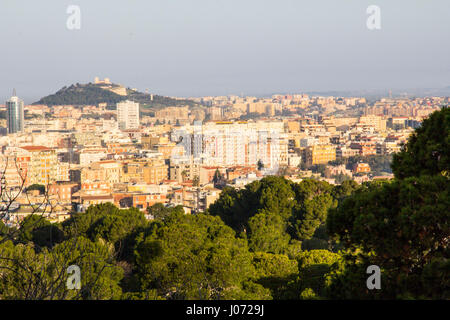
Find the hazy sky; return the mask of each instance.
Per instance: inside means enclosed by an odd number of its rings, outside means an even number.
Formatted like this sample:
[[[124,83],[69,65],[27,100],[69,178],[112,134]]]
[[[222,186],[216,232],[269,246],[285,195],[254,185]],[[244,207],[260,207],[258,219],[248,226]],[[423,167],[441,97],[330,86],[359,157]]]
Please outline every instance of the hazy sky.
[[[93,81],[94,76],[109,77],[114,82],[160,94],[176,96],[188,96],[234,94],[262,94],[310,91],[442,87],[450,85],[450,0],[160,0],[0,0],[0,102],[11,96],[12,88],[29,103],[72,83]],[[67,30],[66,23],[69,16],[66,12],[68,5],[78,5],[81,10],[81,30]],[[366,9],[370,5],[378,5],[381,9],[381,30],[368,30]]]

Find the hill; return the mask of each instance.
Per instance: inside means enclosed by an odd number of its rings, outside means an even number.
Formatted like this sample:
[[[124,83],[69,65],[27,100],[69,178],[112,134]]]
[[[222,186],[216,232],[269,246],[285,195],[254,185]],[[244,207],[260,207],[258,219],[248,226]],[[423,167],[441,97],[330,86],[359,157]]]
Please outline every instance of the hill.
[[[176,99],[168,97],[144,93],[115,84],[95,84],[91,83],[85,84],[81,84],[77,83],[61,89],[55,93],[42,98],[32,104],[37,105],[46,105],[50,106],[57,105],[97,105],[100,103],[106,103],[111,106],[115,106],[116,103],[128,99],[140,103],[143,109],[157,109],[170,106],[184,106],[189,105],[190,107],[197,106],[194,101],[183,99]]]

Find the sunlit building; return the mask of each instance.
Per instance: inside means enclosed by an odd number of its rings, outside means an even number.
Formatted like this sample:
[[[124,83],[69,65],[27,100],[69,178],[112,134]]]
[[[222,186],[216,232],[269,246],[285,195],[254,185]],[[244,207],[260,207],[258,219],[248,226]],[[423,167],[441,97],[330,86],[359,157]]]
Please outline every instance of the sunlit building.
[[[118,126],[120,130],[139,129],[139,103],[127,100],[117,103],[117,116]]]

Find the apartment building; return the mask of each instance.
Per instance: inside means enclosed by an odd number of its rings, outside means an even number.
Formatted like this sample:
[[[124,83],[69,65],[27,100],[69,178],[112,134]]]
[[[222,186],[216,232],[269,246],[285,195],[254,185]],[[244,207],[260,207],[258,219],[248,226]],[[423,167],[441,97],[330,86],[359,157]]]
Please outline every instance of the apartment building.
[[[127,100],[117,103],[117,116],[118,128],[121,130],[138,129],[140,124],[139,111],[139,103]]]
[[[50,198],[60,204],[68,204],[72,203],[72,195],[80,189],[80,188],[79,184],[70,182],[56,182],[52,184],[51,184],[48,189],[48,194]]]
[[[261,161],[266,169],[275,169],[282,165],[287,165],[288,161],[288,135],[284,133],[284,122],[260,122],[248,123],[243,121],[239,122],[233,122],[227,121],[225,122],[208,123],[203,125],[187,126],[177,129],[172,132],[172,140],[181,140],[180,145],[185,148],[185,154],[192,157],[206,165],[215,166],[249,166],[256,165]]]
[[[86,167],[81,169],[81,183],[100,181],[104,181],[112,185],[121,182],[121,177],[122,165],[120,162],[113,160],[106,160],[104,161],[95,162]]]
[[[155,158],[151,159],[129,159],[123,161],[123,168],[122,173],[121,182],[126,183],[136,183],[159,184],[164,180],[168,178],[169,169],[164,160],[160,158]]]
[[[336,159],[336,147],[333,145],[314,145],[308,147],[304,149],[304,160],[307,165],[325,164]]]
[[[47,186],[46,185],[57,180],[57,163],[58,165],[57,155],[55,149],[49,148],[42,146],[25,146],[17,149],[16,159],[18,167],[21,171],[23,177],[26,177],[26,185],[39,184]]]

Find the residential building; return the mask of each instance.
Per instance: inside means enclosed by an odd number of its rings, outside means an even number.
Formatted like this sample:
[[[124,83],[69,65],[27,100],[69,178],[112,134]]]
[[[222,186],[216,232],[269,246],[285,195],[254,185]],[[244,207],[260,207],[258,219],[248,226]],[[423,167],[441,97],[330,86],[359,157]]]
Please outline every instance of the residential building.
[[[306,148],[304,154],[304,160],[307,165],[325,164],[336,159],[336,147],[333,145],[314,145]]]
[[[119,129],[121,130],[138,129],[140,124],[139,111],[139,103],[127,100],[122,102],[117,103],[117,120]]]

